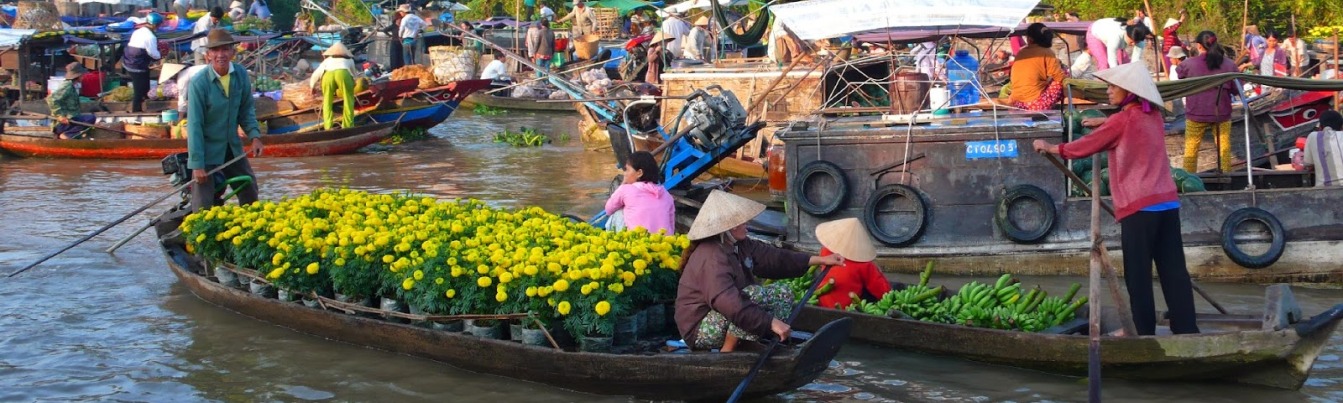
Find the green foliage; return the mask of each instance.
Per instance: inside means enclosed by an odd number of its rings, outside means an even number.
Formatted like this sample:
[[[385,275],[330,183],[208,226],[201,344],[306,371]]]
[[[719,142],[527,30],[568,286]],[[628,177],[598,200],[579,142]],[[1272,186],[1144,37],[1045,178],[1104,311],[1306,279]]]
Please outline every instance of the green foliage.
[[[352,26],[365,26],[372,25],[374,21],[369,5],[360,0],[332,0],[331,15]]]
[[[495,143],[506,143],[515,147],[538,147],[550,142],[549,138],[543,134],[537,132],[535,129],[523,127],[520,132],[514,132],[507,130],[495,134],[494,139]]]
[[[472,110],[474,114],[482,116],[495,116],[504,114],[508,112],[506,109],[495,108],[485,105],[481,104],[477,104]]]
[[[292,29],[297,16],[301,12],[300,1],[278,0],[280,1],[270,1],[268,5],[272,12],[271,19],[276,30],[287,30]]]
[[[391,135],[380,142],[380,144],[387,145],[394,145],[427,139],[431,137],[427,129],[421,128],[414,128],[410,129],[398,128]]]

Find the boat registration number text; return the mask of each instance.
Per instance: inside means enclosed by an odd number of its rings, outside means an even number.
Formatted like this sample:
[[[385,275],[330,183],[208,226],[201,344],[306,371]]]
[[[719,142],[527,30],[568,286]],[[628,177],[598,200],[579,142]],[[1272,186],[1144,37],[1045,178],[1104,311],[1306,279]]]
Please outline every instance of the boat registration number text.
[[[1017,140],[990,140],[988,141],[977,141],[965,142],[966,150],[966,158],[969,160],[995,158],[1016,158],[1018,154]]]

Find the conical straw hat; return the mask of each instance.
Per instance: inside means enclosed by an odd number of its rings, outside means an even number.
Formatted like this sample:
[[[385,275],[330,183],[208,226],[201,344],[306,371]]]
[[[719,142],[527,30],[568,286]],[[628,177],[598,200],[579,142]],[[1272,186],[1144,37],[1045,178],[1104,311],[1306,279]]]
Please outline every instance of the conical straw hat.
[[[1143,62],[1132,62],[1098,72],[1094,74],[1096,78],[1110,84],[1118,86],[1154,104],[1154,106],[1161,107],[1164,103],[1147,67]]]
[[[350,58],[354,58],[352,55],[347,48],[343,43],[337,42],[330,47],[321,54],[324,56],[330,57],[335,56]]]
[[[186,68],[185,65],[173,63],[164,63],[161,68],[161,73],[158,80],[161,83],[171,80],[173,77]]]
[[[857,218],[847,218],[828,222],[817,225],[816,230],[817,239],[824,247],[846,259],[861,262],[869,262],[875,259],[876,253],[872,242],[867,231]]]
[[[687,235],[690,240],[701,240],[727,231],[750,220],[765,210],[765,206],[757,202],[719,190],[713,190],[706,200],[695,219]]]

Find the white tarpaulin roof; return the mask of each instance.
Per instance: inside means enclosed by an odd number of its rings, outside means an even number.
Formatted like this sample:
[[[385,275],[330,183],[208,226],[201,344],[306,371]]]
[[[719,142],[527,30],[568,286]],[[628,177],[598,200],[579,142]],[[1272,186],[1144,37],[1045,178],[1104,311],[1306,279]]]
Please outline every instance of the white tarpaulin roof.
[[[689,0],[672,5],[662,9],[669,12],[685,13],[693,9],[708,9],[712,7],[710,0]],[[721,6],[741,6],[749,4],[749,0],[718,0],[718,4]]]
[[[78,4],[99,3],[114,5],[123,5],[147,7],[153,7],[153,2],[150,0],[77,0]]]
[[[895,27],[925,28],[930,27],[979,27],[992,26],[1008,28],[1016,28],[1040,1],[1038,0],[809,0],[800,2],[770,6],[770,11],[801,39],[808,40],[831,38],[858,32]]]
[[[34,34],[38,31],[30,29],[12,29],[0,28],[0,48],[11,48],[20,43],[23,38]]]

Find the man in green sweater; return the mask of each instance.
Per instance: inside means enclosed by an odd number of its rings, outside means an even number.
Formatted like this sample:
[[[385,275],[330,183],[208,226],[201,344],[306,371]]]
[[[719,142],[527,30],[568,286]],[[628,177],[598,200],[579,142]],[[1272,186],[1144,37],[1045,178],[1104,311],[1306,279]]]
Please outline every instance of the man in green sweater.
[[[208,35],[206,59],[209,66],[191,78],[185,89],[188,95],[187,115],[188,167],[197,183],[192,190],[192,207],[198,211],[211,207],[215,201],[215,186],[227,178],[247,176],[254,178],[238,191],[239,204],[254,203],[258,197],[255,176],[245,156],[225,167],[212,177],[207,172],[243,155],[242,141],[238,132],[240,127],[251,141],[251,151],[260,156],[263,149],[260,130],[256,117],[248,71],[242,66],[231,61],[237,51],[233,48],[237,43],[227,31],[213,28]]]

